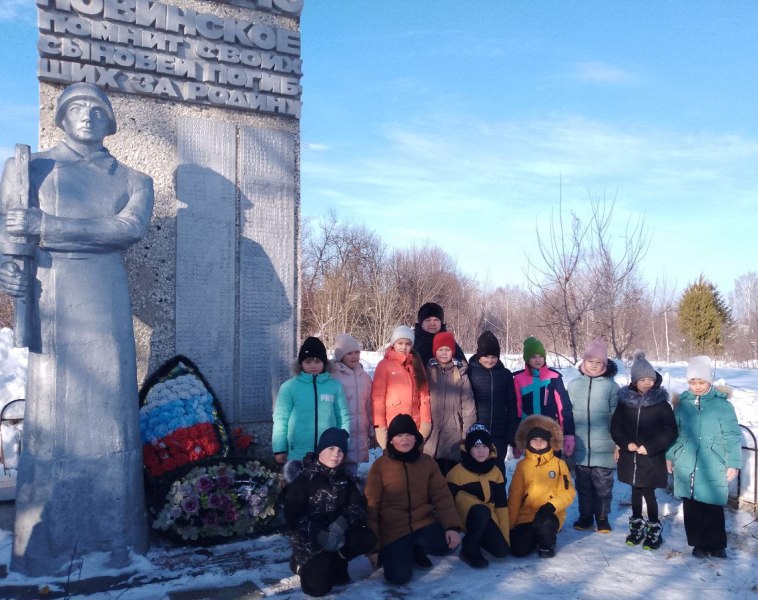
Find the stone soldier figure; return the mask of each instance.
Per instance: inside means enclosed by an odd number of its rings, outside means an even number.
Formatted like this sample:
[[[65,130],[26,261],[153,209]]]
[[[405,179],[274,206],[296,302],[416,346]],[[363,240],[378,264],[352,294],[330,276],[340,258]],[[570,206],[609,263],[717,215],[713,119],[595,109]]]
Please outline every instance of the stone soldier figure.
[[[103,146],[103,138],[116,132],[116,122],[108,96],[92,84],[76,83],[66,88],[58,98],[55,122],[65,133],[65,140],[48,150],[31,156],[28,173],[30,209],[12,208],[17,162],[9,158],[0,183],[0,213],[4,215],[3,237],[28,236],[35,244],[30,278],[7,260],[0,267],[0,290],[17,297],[29,292],[35,343],[30,344],[24,440],[17,485],[16,517],[11,569],[32,576],[53,575],[67,569],[72,557],[94,552],[110,552],[112,566],[123,566],[129,562],[129,550],[142,554],[148,549],[148,531],[145,517],[135,349],[130,300],[122,253],[146,234],[153,206],[152,179],[118,162]]]

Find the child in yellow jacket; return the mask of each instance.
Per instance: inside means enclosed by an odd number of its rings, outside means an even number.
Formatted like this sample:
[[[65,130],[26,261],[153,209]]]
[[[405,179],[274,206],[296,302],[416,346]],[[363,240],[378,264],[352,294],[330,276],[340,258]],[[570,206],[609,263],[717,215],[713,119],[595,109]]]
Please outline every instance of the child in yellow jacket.
[[[465,536],[463,540],[460,558],[473,568],[485,568],[489,564],[480,551],[483,548],[497,558],[504,558],[509,553],[509,525],[507,501],[504,478],[500,470],[496,465],[496,449],[489,431],[482,423],[475,423],[467,430],[464,444],[461,450],[461,463],[457,464],[447,475],[448,485],[453,495],[461,521],[465,526]]]
[[[526,556],[536,549],[540,558],[550,558],[555,555],[556,537],[565,520],[567,507],[571,505],[575,496],[575,491],[567,464],[553,453],[563,448],[563,435],[559,424],[551,418],[540,415],[531,415],[520,424],[515,437],[516,446],[524,452],[524,458],[518,463],[510,485],[508,507],[512,528],[510,532],[511,553],[515,556]]]

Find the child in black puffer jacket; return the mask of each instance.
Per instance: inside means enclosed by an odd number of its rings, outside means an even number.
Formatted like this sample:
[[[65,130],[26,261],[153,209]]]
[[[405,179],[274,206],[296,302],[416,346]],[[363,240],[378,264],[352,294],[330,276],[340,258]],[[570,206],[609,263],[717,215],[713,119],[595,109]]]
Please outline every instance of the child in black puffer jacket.
[[[316,454],[308,452],[302,461],[290,461],[285,467],[285,476],[291,482],[286,489],[284,504],[284,516],[289,529],[293,552],[290,565],[293,572],[299,574],[303,592],[312,596],[322,596],[329,593],[333,586],[348,583],[348,561],[371,550],[376,542],[376,537],[366,526],[366,501],[359,491],[352,477],[342,466],[347,447],[349,434],[344,429],[330,428],[321,433]]]
[[[643,549],[654,550],[659,548],[663,541],[655,489],[667,487],[667,475],[665,453],[678,437],[678,429],[673,411],[668,401],[668,392],[661,386],[662,378],[645,358],[644,352],[637,351],[631,369],[631,384],[618,392],[618,403],[611,420],[610,433],[619,450],[618,467],[618,480],[632,486],[632,515],[629,520],[630,532],[626,539],[628,545],[643,544]],[[642,498],[647,506],[648,522],[643,521],[642,513]]]

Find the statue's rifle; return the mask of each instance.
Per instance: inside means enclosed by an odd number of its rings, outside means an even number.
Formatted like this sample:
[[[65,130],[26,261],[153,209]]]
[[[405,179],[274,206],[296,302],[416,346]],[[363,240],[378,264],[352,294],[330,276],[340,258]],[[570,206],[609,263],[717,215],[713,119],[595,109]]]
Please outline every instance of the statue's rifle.
[[[33,348],[34,332],[33,307],[34,280],[35,278],[33,261],[36,247],[34,236],[26,235],[9,235],[3,253],[13,258],[15,269],[21,273],[23,279],[26,283],[26,294],[14,298],[14,346],[19,347],[26,347]],[[29,177],[30,157],[30,146],[22,144],[16,144],[15,151],[15,179],[13,187],[13,192],[7,200],[7,209],[22,208],[26,209],[30,208],[30,181]]]

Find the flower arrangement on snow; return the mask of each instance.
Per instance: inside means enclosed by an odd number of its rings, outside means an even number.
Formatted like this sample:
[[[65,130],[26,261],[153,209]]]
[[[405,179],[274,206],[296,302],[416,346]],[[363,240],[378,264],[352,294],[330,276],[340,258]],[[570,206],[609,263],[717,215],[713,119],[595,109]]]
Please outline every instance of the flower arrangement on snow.
[[[155,530],[176,542],[204,544],[226,541],[234,537],[260,534],[274,515],[282,480],[279,474],[249,457],[255,444],[254,438],[242,428],[236,428],[233,434],[237,457],[230,457],[231,441],[218,398],[195,364],[184,356],[176,356],[161,366],[147,380],[140,391],[140,422],[146,478],[145,483],[148,512]]]
[[[275,504],[281,488],[282,476],[255,461],[236,461],[232,460],[205,466],[196,466],[185,475],[172,483],[166,495],[166,502],[159,511],[153,523],[153,528],[166,532],[186,542],[207,542],[227,540],[232,537],[258,534],[275,514]]]
[[[195,365],[187,357],[177,356],[166,363],[147,381],[140,393],[140,425],[143,447],[144,464],[149,476],[158,477],[213,456],[226,456],[229,452],[229,439],[218,402],[210,387]]]

